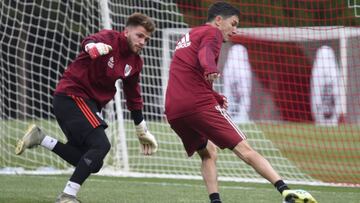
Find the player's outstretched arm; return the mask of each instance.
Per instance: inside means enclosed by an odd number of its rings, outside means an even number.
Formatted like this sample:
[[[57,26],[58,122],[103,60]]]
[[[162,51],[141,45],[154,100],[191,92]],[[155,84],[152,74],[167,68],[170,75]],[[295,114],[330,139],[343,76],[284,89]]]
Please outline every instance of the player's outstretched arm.
[[[313,196],[308,192],[304,190],[294,190],[288,189],[290,190],[284,190],[282,193],[283,199],[284,197],[283,203],[317,203],[317,202]]]
[[[90,59],[95,59],[100,56],[101,56],[108,54],[112,49],[112,47],[111,46],[104,43],[98,42],[100,43],[94,43],[92,42],[85,45],[85,50],[89,55],[92,58]]]
[[[157,142],[154,136],[148,131],[147,126],[145,120],[142,121],[142,122],[135,126],[136,132],[137,135],[141,146],[141,150],[144,155],[150,155],[154,154],[157,150],[158,146]]]

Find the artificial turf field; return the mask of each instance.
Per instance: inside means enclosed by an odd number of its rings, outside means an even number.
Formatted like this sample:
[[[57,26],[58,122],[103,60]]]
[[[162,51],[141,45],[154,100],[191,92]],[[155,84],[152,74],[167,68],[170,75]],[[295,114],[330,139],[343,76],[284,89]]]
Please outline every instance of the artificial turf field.
[[[360,178],[360,152],[359,148],[360,144],[360,126],[342,125],[335,127],[319,127],[307,124],[256,124],[258,125],[241,126],[242,129],[251,129],[248,134],[251,139],[268,139],[281,151],[283,156],[294,163],[302,171],[323,182],[359,184]],[[97,202],[142,203],[163,202],[175,203],[179,202],[190,203],[205,203],[209,200],[202,180],[189,180],[146,178],[133,178],[92,176],[84,184],[79,194],[79,199],[86,203]],[[68,175],[57,176],[5,175],[0,175],[0,203],[23,203],[54,202],[55,198],[63,189],[65,184],[68,179]],[[173,169],[176,174],[180,171],[186,174],[195,174],[199,172],[199,160],[186,159],[184,155],[180,156],[175,153],[169,153],[178,141],[171,131],[167,128],[163,128],[161,123],[149,122],[150,129],[162,129],[162,134],[156,133],[158,140],[162,141],[160,151],[150,159],[140,158],[138,154],[138,142],[135,138],[127,140],[127,145],[136,147],[129,148],[130,168],[136,172],[141,172],[146,169],[153,171],[162,168],[165,157],[167,170]],[[0,126],[0,168],[13,167],[28,167],[33,170],[42,162],[55,164],[54,157],[47,157],[41,148],[26,152],[21,156],[15,156],[13,152],[17,138],[21,137],[27,126],[27,122],[11,121],[1,121]],[[220,191],[224,203],[248,203],[261,202],[274,203],[281,202],[281,195],[269,184],[262,184],[231,182],[220,182]],[[321,203],[360,203],[360,187],[309,186],[289,185],[295,189],[304,189],[308,191]],[[61,134],[60,130],[54,131],[47,128],[47,122],[50,127],[55,125],[53,121],[43,122],[38,121],[47,131],[56,134]],[[238,165],[231,167],[227,166],[219,169],[219,173],[226,169],[239,170]],[[258,150],[265,155],[269,153],[260,146]],[[195,161],[197,163],[194,169],[190,163]],[[231,153],[224,150],[220,154]],[[131,124],[124,127],[130,129]],[[43,156],[37,156],[39,152]],[[218,160],[224,160],[222,156]],[[233,162],[229,159],[227,163]],[[235,174],[241,172],[236,170]],[[253,134],[254,129],[258,130]]]
[[[183,180],[171,179],[149,178],[131,178],[117,177],[91,176],[84,184],[78,195],[81,201],[87,203],[173,203],[207,203],[208,199],[205,187],[201,180]],[[68,175],[50,175],[46,176],[34,175],[0,175],[0,203],[41,203],[54,202],[57,195],[62,191],[65,184],[68,179]],[[281,196],[270,184],[256,183],[222,182],[220,184],[220,191],[224,203],[278,203],[282,202]],[[314,186],[291,185],[292,188],[299,188],[307,190],[317,199],[319,203],[360,203],[360,188],[352,187]]]

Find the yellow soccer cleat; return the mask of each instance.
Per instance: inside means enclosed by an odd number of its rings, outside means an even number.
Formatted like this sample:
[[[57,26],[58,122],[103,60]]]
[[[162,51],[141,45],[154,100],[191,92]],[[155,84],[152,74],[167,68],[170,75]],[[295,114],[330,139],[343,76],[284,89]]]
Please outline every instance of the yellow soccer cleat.
[[[43,134],[39,127],[34,124],[33,124],[31,125],[30,125],[24,136],[17,142],[15,150],[15,154],[19,155],[23,153],[25,149],[34,147],[40,145],[45,136],[44,132]]]
[[[311,194],[304,190],[284,190],[282,194],[283,198],[284,198],[283,203],[317,203],[317,202],[313,196]]]

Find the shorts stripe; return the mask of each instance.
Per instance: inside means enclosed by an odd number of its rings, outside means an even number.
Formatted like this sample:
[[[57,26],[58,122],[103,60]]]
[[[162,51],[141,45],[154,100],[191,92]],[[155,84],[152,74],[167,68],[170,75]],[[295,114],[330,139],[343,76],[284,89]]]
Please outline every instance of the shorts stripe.
[[[81,97],[78,97],[71,95],[72,99],[73,98],[77,105],[83,113],[90,123],[94,128],[98,127],[100,124],[100,123],[85,102]]]
[[[224,116],[224,117],[235,130],[244,141],[246,138],[245,134],[243,134],[239,128],[238,128],[236,124],[234,124],[230,117],[225,110],[221,109],[221,107],[217,106],[214,107]]]

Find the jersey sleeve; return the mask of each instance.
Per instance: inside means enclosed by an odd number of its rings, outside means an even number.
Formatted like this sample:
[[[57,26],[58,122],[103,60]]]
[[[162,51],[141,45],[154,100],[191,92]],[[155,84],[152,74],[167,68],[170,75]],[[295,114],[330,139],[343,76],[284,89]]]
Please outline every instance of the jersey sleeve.
[[[199,47],[198,58],[201,66],[204,70],[205,75],[212,73],[216,73],[218,72],[217,67],[217,59],[219,55],[223,38],[221,32],[215,28],[214,29],[210,29],[202,39]]]
[[[127,107],[129,111],[137,110],[141,110],[143,106],[143,101],[141,95],[141,90],[139,82],[140,80],[140,75],[138,74],[136,75],[134,75],[124,80],[123,81],[123,88],[126,101]]]

